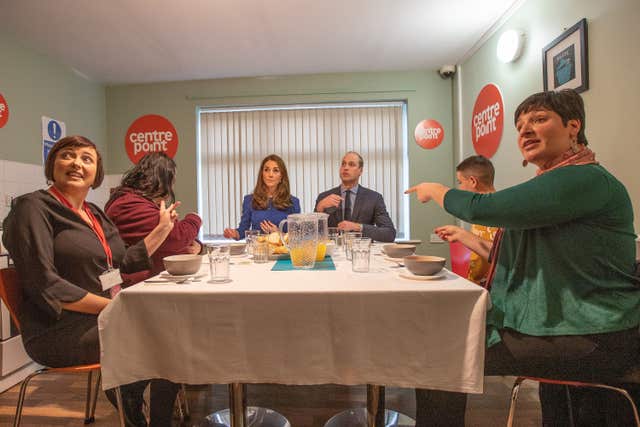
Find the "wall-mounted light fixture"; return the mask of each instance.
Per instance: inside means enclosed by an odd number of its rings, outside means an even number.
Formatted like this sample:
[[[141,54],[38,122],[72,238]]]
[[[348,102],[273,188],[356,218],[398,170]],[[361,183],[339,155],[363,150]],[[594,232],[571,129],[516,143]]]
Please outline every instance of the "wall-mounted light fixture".
[[[497,48],[497,56],[500,61],[506,63],[512,62],[518,59],[521,55],[525,39],[525,33],[519,30],[508,30],[503,32],[498,41]]]

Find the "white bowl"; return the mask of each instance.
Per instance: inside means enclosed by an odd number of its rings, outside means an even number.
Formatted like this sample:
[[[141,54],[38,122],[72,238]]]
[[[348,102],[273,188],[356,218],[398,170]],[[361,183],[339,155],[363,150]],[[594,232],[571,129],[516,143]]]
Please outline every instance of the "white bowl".
[[[445,262],[445,258],[434,256],[409,255],[403,258],[406,269],[415,275],[424,276],[428,276],[433,275],[439,272],[444,268]]]
[[[167,272],[174,276],[194,274],[198,272],[202,264],[202,255],[184,254],[179,255],[174,255],[163,258],[164,265]]]
[[[386,255],[392,258],[402,258],[414,254],[416,247],[415,245],[405,244],[397,244],[387,244],[383,246],[383,250]]]

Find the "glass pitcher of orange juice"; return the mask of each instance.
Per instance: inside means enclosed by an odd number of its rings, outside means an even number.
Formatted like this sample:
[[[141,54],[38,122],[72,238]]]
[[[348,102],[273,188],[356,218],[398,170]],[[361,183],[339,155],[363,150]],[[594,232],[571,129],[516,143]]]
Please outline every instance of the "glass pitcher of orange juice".
[[[280,235],[283,242],[289,251],[293,268],[306,269],[312,269],[315,264],[318,242],[318,217],[313,213],[309,214],[289,214],[286,219],[281,221],[279,225]],[[284,238],[284,228],[285,224],[287,225],[288,237],[286,242]]]

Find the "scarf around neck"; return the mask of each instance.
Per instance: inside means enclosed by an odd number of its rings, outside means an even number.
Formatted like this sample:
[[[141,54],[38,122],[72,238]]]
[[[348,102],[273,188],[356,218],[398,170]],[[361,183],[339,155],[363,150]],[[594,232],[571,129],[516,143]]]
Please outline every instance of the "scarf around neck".
[[[599,163],[595,159],[595,154],[592,150],[585,146],[581,146],[583,148],[576,152],[574,146],[565,152],[559,162],[547,168],[540,168],[536,171],[536,175],[541,175],[547,172],[561,167],[573,165],[580,165],[595,164]]]
[[[595,164],[599,163],[595,159],[595,153],[590,149],[583,145],[583,148],[575,153],[573,148],[571,148],[564,153],[561,160],[557,163],[547,168],[539,168],[536,172],[537,176],[541,175],[552,170],[567,166],[580,165]],[[500,228],[496,234],[489,255],[488,262],[490,263],[485,287],[487,290],[490,289],[495,273],[500,246],[504,232],[504,228]]]

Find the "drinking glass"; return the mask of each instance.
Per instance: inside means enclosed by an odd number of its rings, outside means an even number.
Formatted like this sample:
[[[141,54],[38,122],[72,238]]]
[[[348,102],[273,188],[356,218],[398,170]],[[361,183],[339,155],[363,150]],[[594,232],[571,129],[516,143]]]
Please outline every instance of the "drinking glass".
[[[245,240],[247,245],[246,250],[248,255],[253,255],[253,245],[255,241],[256,238],[261,234],[261,230],[246,230],[245,233]]]
[[[345,255],[347,260],[351,260],[352,259],[351,248],[351,242],[353,239],[362,238],[362,232],[358,232],[350,231],[344,233],[344,239]]]
[[[253,240],[253,259],[254,263],[265,263],[269,261],[270,250],[270,246],[267,240]]]
[[[314,213],[318,220],[318,240],[316,252],[316,256],[315,261],[320,262],[324,260],[326,253],[327,248],[327,244],[329,240],[328,223],[328,219],[329,215],[325,213]]]
[[[371,238],[353,238],[351,241],[352,265],[352,271],[357,272],[369,272],[370,266],[370,256]]]
[[[231,281],[229,276],[230,254],[230,248],[229,244],[208,244],[206,247],[209,260],[210,278],[209,283],[225,283]]]
[[[340,230],[336,227],[329,227],[328,230],[328,234],[329,240],[333,241],[335,243],[336,247],[341,248],[343,243],[342,240],[342,231]]]

